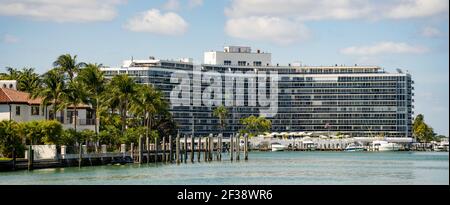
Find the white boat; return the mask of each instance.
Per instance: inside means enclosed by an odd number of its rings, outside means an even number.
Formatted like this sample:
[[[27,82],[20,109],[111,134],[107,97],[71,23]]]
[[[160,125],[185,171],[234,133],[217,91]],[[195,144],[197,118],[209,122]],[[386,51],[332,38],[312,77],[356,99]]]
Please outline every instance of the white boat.
[[[359,145],[357,145],[353,143],[351,144],[350,144],[343,150],[349,152],[360,151],[364,151],[364,147]]]
[[[445,151],[443,152],[447,151],[448,153],[449,149],[449,142],[440,142],[438,145],[434,146],[433,150],[436,151]]]
[[[392,143],[382,140],[372,141],[372,147],[374,151],[398,151],[401,147],[400,145],[396,143]]]
[[[271,146],[272,151],[283,151],[287,148],[286,146],[276,142],[274,143],[272,143]]]

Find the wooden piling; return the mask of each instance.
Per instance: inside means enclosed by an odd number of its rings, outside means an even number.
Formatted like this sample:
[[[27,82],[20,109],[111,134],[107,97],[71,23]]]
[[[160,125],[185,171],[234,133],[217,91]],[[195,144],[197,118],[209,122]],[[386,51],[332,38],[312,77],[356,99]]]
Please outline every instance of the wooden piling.
[[[33,156],[34,158],[33,153],[32,147],[33,146],[29,145],[28,150],[28,157],[27,155],[28,159],[28,170],[32,170],[33,168]]]
[[[164,136],[162,139],[162,151],[163,149],[162,158],[162,162],[166,162],[166,141]]]
[[[234,148],[233,143],[234,145],[233,141],[234,139],[234,135],[233,133],[230,137],[230,160],[233,161],[234,153]]]
[[[218,160],[221,161],[222,153],[222,135],[223,137],[222,133],[220,136],[219,134],[218,141]]]
[[[187,161],[187,157],[188,159],[187,154],[188,145],[187,142],[187,135],[184,135],[184,161],[186,164]]]
[[[235,146],[236,144],[236,160],[239,161],[240,159],[240,137],[239,133],[236,137],[235,144],[236,142]]]
[[[208,151],[209,155],[209,161],[212,161],[213,160],[213,156],[214,142],[213,136],[214,135],[210,134],[209,139],[209,153]]]
[[[149,137],[146,137],[146,158],[147,164],[149,163],[150,159],[150,146]]]
[[[176,163],[180,163],[180,140],[179,133],[176,138]]]
[[[140,136],[139,137],[139,142],[138,144],[139,148],[138,146],[139,150],[138,148],[139,153],[138,160],[139,164],[142,164],[143,160],[142,161],[143,155],[143,145],[142,141],[143,139],[142,135]]]
[[[192,134],[191,139],[190,154],[191,161],[193,164],[194,160],[194,152],[195,154],[194,150],[194,146],[195,142],[194,140],[194,137]]]
[[[155,137],[155,148],[154,152],[155,150],[154,155],[154,159],[155,163],[158,162],[158,151],[159,147],[158,149],[159,142],[158,137]]]
[[[204,146],[203,150],[204,148],[204,160],[206,163],[207,159],[207,155],[208,153],[207,152],[208,148],[207,150],[208,144],[208,139],[206,136],[205,140],[203,148]]]
[[[173,151],[172,137],[173,136],[169,135],[169,159],[167,159],[171,162],[173,162],[173,153],[172,149]]]
[[[244,156],[245,160],[248,160],[248,136],[246,133],[244,136],[244,144],[245,142],[244,149]]]
[[[135,158],[134,157],[134,143],[131,143],[131,150],[130,148],[131,153],[131,157],[133,161],[133,163]],[[81,149],[80,150],[81,152]]]
[[[199,137],[198,140],[198,148],[197,159],[199,163],[201,158],[201,154],[202,144],[201,137]]]
[[[16,167],[16,150],[14,147],[12,150],[12,170],[14,171]]]
[[[79,169],[81,167],[82,163],[82,143],[79,143],[79,161],[78,159],[79,163]],[[31,147],[30,145],[30,152],[32,152]]]

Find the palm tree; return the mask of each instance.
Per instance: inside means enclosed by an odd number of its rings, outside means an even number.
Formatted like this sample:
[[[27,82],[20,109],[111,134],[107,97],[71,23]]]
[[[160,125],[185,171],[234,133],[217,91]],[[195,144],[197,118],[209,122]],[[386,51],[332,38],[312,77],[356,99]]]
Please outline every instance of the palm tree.
[[[64,91],[62,97],[62,102],[60,105],[61,108],[65,108],[71,105],[73,106],[74,110],[74,115],[73,113],[74,119],[73,118],[74,123],[74,129],[76,132],[77,126],[77,107],[81,104],[87,102],[87,96],[86,89],[82,83],[77,80],[68,83],[67,87]]]
[[[134,95],[136,92],[136,84],[132,78],[131,78],[127,75],[117,75],[112,78],[110,85],[111,86],[110,90],[110,93],[109,93],[111,97],[110,101],[118,101],[119,103],[119,112],[121,117],[122,125],[122,126],[121,132],[123,136],[126,126],[126,121],[127,113],[129,105],[129,101],[130,97]]]
[[[105,104],[101,99],[102,94],[105,90],[105,86],[106,82],[102,71],[100,70],[101,64],[87,64],[85,68],[81,69],[77,77],[79,81],[83,83],[87,90],[88,97],[88,101],[94,109],[95,117],[95,131],[98,136],[98,124],[100,117],[100,112],[103,110],[99,108]]]
[[[221,105],[214,109],[213,114],[214,116],[219,118],[221,131],[223,135],[223,131],[225,127],[225,121],[227,117],[229,112],[227,108],[225,106]]]
[[[42,99],[42,104],[46,109],[49,104],[53,103],[53,120],[56,116],[56,112],[61,108],[58,106],[61,101],[63,94],[65,90],[65,84],[63,78],[63,76],[59,73],[57,69],[52,69],[42,75],[42,87],[32,92],[31,95],[32,98],[41,97]],[[48,119],[47,112],[45,118]]]
[[[63,54],[65,55],[60,55],[57,59],[53,64],[56,67],[60,69],[60,71],[61,71],[68,74],[69,80],[69,81],[73,81],[74,78],[76,73],[78,73],[81,68],[85,66],[86,66],[86,64],[82,62],[78,63],[76,59],[78,55],[74,55],[73,57],[69,54]]]
[[[41,82],[38,74],[34,72],[34,68],[23,68],[20,72],[18,79],[17,78],[18,83],[17,88],[18,90],[26,92],[31,93],[35,90],[37,90],[40,86]]]
[[[162,113],[167,111],[167,105],[162,98],[162,93],[151,86],[147,85],[137,85],[137,93],[133,96],[130,110],[135,114],[143,117],[142,125],[146,126],[146,137],[148,137],[151,130],[153,117],[157,113]]]
[[[40,81],[39,76],[38,74],[34,72],[34,68],[23,68],[20,70],[11,67],[7,67],[7,73],[0,73],[0,80],[16,80],[17,82],[17,90],[22,91],[24,91],[30,93],[39,88],[40,86]]]

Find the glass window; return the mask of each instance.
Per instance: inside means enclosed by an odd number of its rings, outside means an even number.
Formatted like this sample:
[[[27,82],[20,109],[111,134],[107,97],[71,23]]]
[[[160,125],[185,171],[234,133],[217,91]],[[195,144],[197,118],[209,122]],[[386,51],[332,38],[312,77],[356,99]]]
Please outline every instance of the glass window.
[[[16,108],[16,116],[20,116],[21,113],[21,109],[19,105],[17,105]]]
[[[39,106],[32,106],[31,109],[31,115],[39,115]]]

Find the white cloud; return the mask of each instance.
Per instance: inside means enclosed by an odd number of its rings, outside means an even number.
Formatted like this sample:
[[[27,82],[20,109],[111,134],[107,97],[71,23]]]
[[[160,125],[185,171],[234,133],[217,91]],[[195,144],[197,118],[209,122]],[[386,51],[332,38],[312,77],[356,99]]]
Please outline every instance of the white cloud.
[[[152,9],[139,14],[128,20],[124,27],[130,31],[139,32],[143,32],[154,33],[158,34],[175,36],[184,34],[187,30],[188,24],[184,19],[177,14],[173,12],[162,13],[156,9]]]
[[[305,22],[311,21],[328,20],[343,20],[364,19],[368,20],[391,19],[398,19],[427,17],[444,14],[448,14],[448,0],[403,0],[381,1],[359,0],[279,0],[275,1],[271,0],[231,0],[231,4],[225,9],[225,13],[228,19],[225,28],[228,34],[233,37],[246,39],[267,40],[280,43],[293,42],[301,39],[306,33]],[[255,20],[254,24],[250,20]]]
[[[234,18],[227,21],[225,28],[227,34],[233,37],[245,39],[250,40],[262,40],[274,42],[278,44],[286,44],[294,42],[294,41],[303,40],[310,36],[310,32],[306,27],[301,24],[280,18],[274,17],[250,17],[248,18]]]
[[[448,13],[448,0],[402,0],[380,1],[358,0],[279,0],[275,1],[271,0],[232,0],[231,6],[225,9],[225,14],[231,18],[254,16],[266,16],[264,15],[295,18],[299,20],[320,20],[324,19],[341,20],[363,18],[368,19],[391,18],[398,19],[403,18],[426,17],[444,13]]]
[[[20,41],[21,40],[17,37],[13,35],[9,34],[5,34],[2,39],[3,42],[9,44],[16,43]]]
[[[35,20],[39,20],[59,22],[81,22],[104,21],[112,20],[117,15],[116,6],[126,1],[124,0],[63,0],[65,1],[57,0],[2,0],[0,7],[0,16],[21,16]]]
[[[448,0],[405,0],[401,1],[391,9],[389,11],[387,14],[387,17],[397,19],[411,18],[418,17],[427,17],[443,13],[448,13],[449,8],[449,4]]]
[[[368,46],[354,46],[345,48],[340,50],[340,53],[348,55],[360,55],[367,56],[383,54],[418,54],[427,52],[428,50],[427,48],[419,46],[415,46],[400,42],[381,42],[376,44]]]
[[[163,6],[164,9],[169,10],[176,11],[180,9],[180,4],[179,0],[168,0]]]
[[[429,27],[424,27],[421,31],[421,35],[427,37],[439,37],[443,35],[441,31],[438,29],[437,28],[428,26]]]

